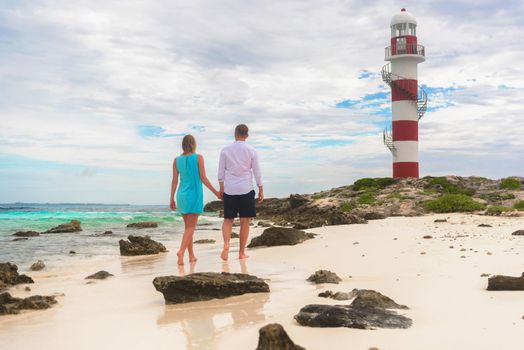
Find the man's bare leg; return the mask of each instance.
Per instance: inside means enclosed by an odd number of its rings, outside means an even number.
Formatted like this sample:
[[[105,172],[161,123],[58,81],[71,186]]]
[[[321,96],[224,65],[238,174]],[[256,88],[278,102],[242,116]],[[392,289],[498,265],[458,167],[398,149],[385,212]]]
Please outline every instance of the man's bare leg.
[[[239,244],[239,259],[245,259],[249,257],[249,256],[245,254],[245,247],[246,247],[249,234],[251,218],[240,218],[240,223]]]
[[[229,219],[225,218],[222,226],[222,230],[224,243],[223,252],[222,250],[221,256],[222,260],[227,261],[228,259],[229,250],[233,224],[234,219]]]

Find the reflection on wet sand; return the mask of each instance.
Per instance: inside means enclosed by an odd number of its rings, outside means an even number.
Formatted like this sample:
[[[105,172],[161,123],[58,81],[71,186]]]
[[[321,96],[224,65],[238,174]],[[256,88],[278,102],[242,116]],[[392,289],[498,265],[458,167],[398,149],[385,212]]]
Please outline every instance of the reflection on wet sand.
[[[186,265],[178,265],[178,273],[180,277],[187,275],[186,269]],[[195,273],[195,267],[196,263],[190,263],[189,266],[189,274],[191,274]]]
[[[163,326],[174,324],[179,327],[186,336],[187,342],[187,349],[194,350],[211,349],[210,344],[216,344],[222,334],[237,329],[265,321],[266,315],[263,308],[269,299],[269,293],[258,293],[256,294],[249,294],[225,299],[202,302],[197,302],[180,305],[166,305],[164,314],[157,320],[157,324]]]
[[[237,261],[239,261],[240,269],[240,273],[247,274],[248,274],[247,264],[247,260],[245,259],[241,259]],[[230,273],[231,271],[231,269],[229,261],[224,261],[226,262],[222,262],[222,272]]]
[[[155,266],[166,261],[168,254],[164,253],[163,254],[143,256],[129,257],[120,257],[121,267],[123,273],[134,273],[138,271],[151,272],[155,267]]]

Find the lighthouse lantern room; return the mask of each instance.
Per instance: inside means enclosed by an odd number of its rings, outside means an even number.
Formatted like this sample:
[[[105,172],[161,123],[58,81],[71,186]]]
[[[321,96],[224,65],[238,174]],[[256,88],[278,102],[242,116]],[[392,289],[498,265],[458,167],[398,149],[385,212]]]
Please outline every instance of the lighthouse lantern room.
[[[385,50],[385,60],[389,62],[382,69],[381,73],[383,81],[391,87],[392,113],[392,121],[391,128],[384,130],[383,135],[384,144],[389,148],[393,156],[393,178],[406,177],[419,177],[418,138],[418,123],[427,110],[427,93],[418,87],[417,65],[425,61],[425,50],[423,46],[418,44],[416,33],[417,29],[417,20],[403,8],[399,13],[395,14],[391,20],[391,43]]]

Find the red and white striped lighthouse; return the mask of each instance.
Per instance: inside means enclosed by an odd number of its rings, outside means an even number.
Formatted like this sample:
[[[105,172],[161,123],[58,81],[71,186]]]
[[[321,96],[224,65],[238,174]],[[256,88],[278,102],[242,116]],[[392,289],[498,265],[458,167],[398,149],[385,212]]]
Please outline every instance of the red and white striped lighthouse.
[[[385,130],[383,135],[385,144],[391,151],[393,155],[393,178],[406,177],[419,177],[418,138],[418,122],[425,113],[427,104],[427,94],[418,87],[417,65],[425,60],[425,50],[423,46],[418,44],[416,34],[417,20],[403,8],[400,13],[394,15],[391,20],[391,45],[385,49],[385,60],[390,62],[382,68],[382,79],[391,87],[392,109],[392,125],[390,130]]]

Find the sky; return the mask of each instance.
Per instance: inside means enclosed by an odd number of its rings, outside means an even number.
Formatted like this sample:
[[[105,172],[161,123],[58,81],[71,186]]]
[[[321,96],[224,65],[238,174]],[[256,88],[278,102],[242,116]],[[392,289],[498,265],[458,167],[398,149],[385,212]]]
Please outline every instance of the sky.
[[[382,130],[391,124],[390,88],[382,82],[379,72],[384,63],[384,48],[389,45],[391,17],[405,7],[418,19],[418,42],[426,47],[426,61],[419,66],[419,81],[429,96],[428,111],[419,125],[420,175],[473,175],[497,178],[524,174],[524,44],[524,2],[508,0],[402,1],[377,0],[361,1],[310,0],[248,1],[157,0],[153,1],[0,0],[0,202],[74,202],[150,204],[168,204],[173,158],[179,154],[182,136],[189,133],[197,138],[198,152],[204,156],[208,177],[215,182],[220,149],[233,141],[233,128],[240,122],[250,126],[250,142],[259,152],[264,178],[266,197],[313,192],[352,183],[357,178],[391,176],[391,153],[382,143]]]

